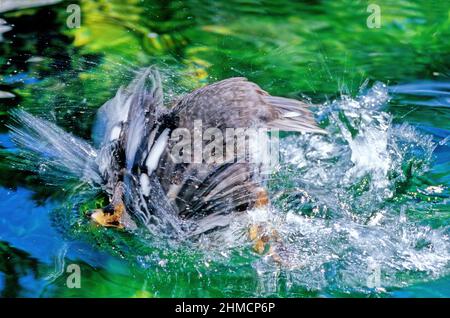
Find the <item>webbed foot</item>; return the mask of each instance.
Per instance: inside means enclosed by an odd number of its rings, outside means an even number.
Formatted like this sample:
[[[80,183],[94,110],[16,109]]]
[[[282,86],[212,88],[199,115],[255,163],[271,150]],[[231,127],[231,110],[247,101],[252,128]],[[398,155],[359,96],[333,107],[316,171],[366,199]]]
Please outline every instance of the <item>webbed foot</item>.
[[[106,227],[125,228],[121,221],[124,214],[125,208],[124,204],[121,202],[114,204],[110,204],[103,208],[99,209],[93,210],[90,216],[93,221],[102,226]]]

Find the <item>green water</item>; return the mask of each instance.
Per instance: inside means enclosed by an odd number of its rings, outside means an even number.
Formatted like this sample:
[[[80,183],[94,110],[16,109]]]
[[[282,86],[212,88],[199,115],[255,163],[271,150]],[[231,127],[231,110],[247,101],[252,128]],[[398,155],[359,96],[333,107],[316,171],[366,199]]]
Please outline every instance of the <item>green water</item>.
[[[0,91],[15,95],[0,99],[1,132],[0,137],[0,290],[3,297],[235,297],[254,296],[300,297],[387,297],[450,296],[449,190],[450,182],[450,150],[446,138],[450,133],[450,43],[450,6],[447,1],[376,1],[382,11],[380,28],[368,28],[368,1],[263,1],[245,0],[223,1],[101,1],[61,1],[51,6],[2,12],[2,17],[12,29],[4,34],[0,46]],[[96,109],[115,94],[119,86],[130,82],[137,68],[157,64],[163,75],[166,101],[202,85],[233,76],[245,76],[272,94],[297,98],[310,98],[314,103],[326,105],[314,110],[318,121],[332,133],[330,139],[318,140],[287,135],[283,144],[289,164],[279,171],[270,186],[275,195],[287,189],[299,192],[294,195],[281,195],[274,200],[278,217],[286,221],[279,228],[289,242],[287,251],[295,266],[278,267],[253,252],[249,243],[240,241],[216,247],[209,238],[199,244],[161,242],[119,231],[92,226],[83,217],[83,211],[96,205],[95,194],[69,184],[62,188],[44,184],[37,175],[13,170],[8,159],[17,150],[7,134],[8,111],[16,107],[22,107],[39,116],[49,119],[78,136],[88,139]],[[364,113],[370,118],[384,118],[397,128],[384,132],[382,123],[360,120],[341,95],[358,96],[361,86],[370,88],[378,81],[385,83],[392,99]],[[348,151],[371,152],[370,132],[382,133],[390,146],[388,172],[378,166],[362,175],[354,174]],[[381,288],[366,287],[364,272],[368,267],[366,258],[374,258],[381,263]],[[77,2],[81,9],[81,27],[67,27],[67,5]],[[67,288],[68,264],[78,264],[81,269],[81,288]],[[342,132],[347,129],[354,136],[368,137],[354,147]],[[387,182],[392,194],[386,195],[376,182]],[[304,150],[309,163],[291,156]],[[378,214],[384,219],[373,227],[369,224]],[[414,133],[400,127],[404,123],[416,129]],[[427,190],[431,186],[443,189],[433,193]],[[344,190],[340,180],[349,179]],[[332,145],[332,155],[325,154]]]

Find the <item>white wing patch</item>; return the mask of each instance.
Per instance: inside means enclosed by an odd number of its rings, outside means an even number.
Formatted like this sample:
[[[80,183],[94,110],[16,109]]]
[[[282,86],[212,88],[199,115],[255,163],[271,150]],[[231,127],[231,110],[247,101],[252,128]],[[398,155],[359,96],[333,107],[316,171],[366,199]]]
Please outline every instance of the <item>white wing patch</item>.
[[[143,172],[140,176],[140,182],[142,193],[146,196],[148,196],[150,192],[150,181],[148,175],[144,173]]]
[[[110,141],[113,141],[119,139],[121,131],[122,130],[120,126],[114,126],[111,131],[110,136]]]
[[[287,112],[282,115],[285,118],[290,118],[294,117],[301,116],[301,114],[297,112]]]
[[[146,163],[149,175],[157,168],[159,160],[167,144],[169,137],[169,133],[170,131],[167,127],[161,134],[156,141],[151,150],[147,158]]]

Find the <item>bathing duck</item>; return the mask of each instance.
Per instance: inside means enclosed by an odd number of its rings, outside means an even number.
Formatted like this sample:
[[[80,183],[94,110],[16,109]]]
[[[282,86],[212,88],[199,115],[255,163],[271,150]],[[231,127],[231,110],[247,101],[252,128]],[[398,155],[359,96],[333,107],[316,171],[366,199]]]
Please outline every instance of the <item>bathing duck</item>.
[[[212,129],[215,135],[216,148],[211,153],[219,154],[227,147],[217,135],[226,136],[228,129],[261,129],[308,133],[324,133],[316,124],[306,103],[288,98],[271,96],[256,84],[242,77],[230,78],[197,89],[165,105],[160,74],[153,66],[141,71],[127,87],[120,88],[115,96],[98,110],[93,130],[93,151],[94,155],[89,167],[98,177],[94,180],[109,198],[109,204],[103,208],[91,211],[90,216],[95,222],[103,226],[130,229],[142,227],[172,236],[193,236],[223,228],[229,224],[229,215],[250,209],[267,206],[269,201],[262,164],[250,161],[245,151],[243,160],[229,159],[207,160],[202,156],[209,140],[204,135],[197,144],[200,148],[189,149],[196,141],[184,141],[185,148],[179,146],[183,137]],[[264,238],[256,225],[250,229],[250,238],[260,245]],[[232,154],[240,153],[242,146],[232,144]],[[194,160],[199,150],[201,159]],[[256,144],[256,150],[263,146]]]

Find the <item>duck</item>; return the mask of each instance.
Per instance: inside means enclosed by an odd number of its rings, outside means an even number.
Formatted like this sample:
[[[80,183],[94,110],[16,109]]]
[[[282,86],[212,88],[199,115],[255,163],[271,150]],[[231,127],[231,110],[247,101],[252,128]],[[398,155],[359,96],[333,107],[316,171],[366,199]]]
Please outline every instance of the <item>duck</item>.
[[[153,66],[138,71],[134,79],[126,86],[119,88],[115,96],[97,110],[91,141],[80,140],[72,135],[65,137],[66,132],[53,124],[22,111],[13,114],[17,124],[11,126],[14,140],[21,146],[38,153],[35,144],[46,138],[47,149],[52,147],[55,158],[54,163],[61,170],[63,165],[70,166],[70,173],[88,178],[108,197],[109,203],[103,208],[90,211],[89,217],[100,226],[132,230],[140,227],[172,237],[193,237],[229,226],[231,215],[271,204],[266,186],[267,178],[261,163],[233,158],[228,160],[200,161],[191,160],[195,150],[182,153],[184,160],[180,161],[179,139],[173,135],[180,131],[195,135],[198,128],[196,124],[201,122],[201,129],[212,128],[216,133],[226,135],[227,129],[250,128],[302,133],[322,134],[326,132],[317,125],[308,103],[299,100],[271,95],[256,84],[243,77],[229,78],[201,87],[165,104],[161,76],[157,68]],[[249,238],[261,246],[264,236],[261,226],[255,225],[249,229]],[[57,138],[66,138],[68,146],[61,141],[55,145]],[[63,160],[67,152],[73,153],[71,159]],[[234,153],[239,152],[241,145],[233,146]],[[207,146],[203,137],[200,141],[200,146]],[[79,163],[73,157],[83,158]],[[220,142],[215,151],[221,149]],[[20,128],[19,124],[28,128]]]

